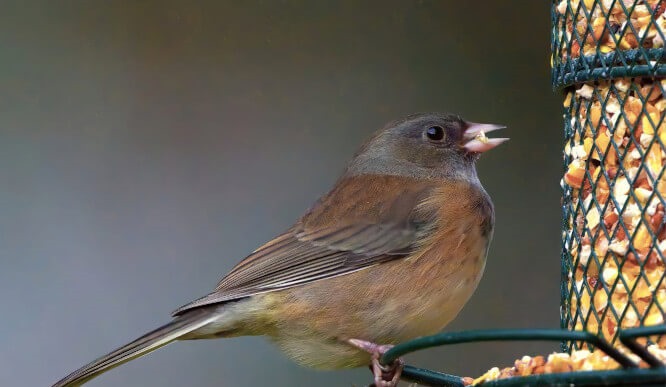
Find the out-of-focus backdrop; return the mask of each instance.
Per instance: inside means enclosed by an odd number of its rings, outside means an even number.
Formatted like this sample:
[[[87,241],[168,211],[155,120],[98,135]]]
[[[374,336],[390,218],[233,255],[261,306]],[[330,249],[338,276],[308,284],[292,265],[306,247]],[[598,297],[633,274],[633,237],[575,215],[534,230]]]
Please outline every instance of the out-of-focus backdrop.
[[[3,2],[0,18],[0,301],[0,386],[46,386],[88,361],[167,321],[176,307],[210,291],[220,277],[247,253],[285,228],[331,185],[359,144],[385,122],[417,111],[451,111],[474,121],[506,124],[512,141],[483,156],[478,165],[479,174],[496,205],[497,225],[485,275],[477,292],[448,330],[503,327],[558,327],[561,145],[561,99],[549,86],[549,3],[541,1],[342,1],[177,2],[173,1],[61,2],[31,1]],[[277,385],[359,386],[370,382],[368,369],[318,373],[292,364],[262,337],[177,343],[117,369],[92,382],[91,386],[236,386]],[[493,365],[509,365],[518,356],[557,350],[556,343],[526,344],[496,343],[433,349],[407,357],[410,364],[465,375],[476,375]]]

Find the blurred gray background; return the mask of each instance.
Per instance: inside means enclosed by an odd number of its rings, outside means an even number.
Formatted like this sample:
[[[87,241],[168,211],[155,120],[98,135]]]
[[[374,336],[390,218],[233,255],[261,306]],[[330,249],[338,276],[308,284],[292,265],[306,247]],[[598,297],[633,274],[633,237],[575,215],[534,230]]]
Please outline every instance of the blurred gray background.
[[[0,386],[46,386],[86,362],[169,320],[171,310],[211,290],[219,278],[246,254],[291,224],[317,197],[329,188],[359,144],[385,122],[416,111],[451,111],[474,121],[508,124],[509,143],[485,155],[478,164],[479,174],[496,205],[497,227],[485,274],[479,289],[449,330],[502,327],[558,327],[561,134],[560,97],[551,91],[549,76],[549,2],[527,0],[484,2],[448,1],[280,1],[228,2],[126,1],[3,1],[0,22],[0,298]],[[318,373],[292,364],[263,338],[239,338],[175,344],[97,378],[90,386],[228,386],[279,385],[359,386],[370,382],[368,369]],[[411,364],[463,375],[476,375],[494,365],[509,365],[518,356],[556,351],[557,343],[521,344],[495,343],[433,349],[407,357]]]

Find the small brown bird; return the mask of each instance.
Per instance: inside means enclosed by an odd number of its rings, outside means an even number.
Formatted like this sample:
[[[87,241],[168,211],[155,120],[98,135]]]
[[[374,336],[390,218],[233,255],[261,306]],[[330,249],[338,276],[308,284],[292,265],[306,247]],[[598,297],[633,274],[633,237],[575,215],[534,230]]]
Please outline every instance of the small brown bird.
[[[176,310],[171,322],[88,364],[56,383],[54,387],[81,385],[108,370],[174,341],[247,335],[266,335],[297,363],[321,369],[334,369],[372,365],[376,386],[395,386],[400,375],[401,363],[381,367],[377,359],[393,344],[440,331],[456,316],[475,290],[483,272],[494,223],[493,204],[476,176],[475,163],[479,154],[495,147],[508,139],[485,137],[485,133],[504,127],[498,125],[469,123],[454,115],[432,113],[412,115],[387,125],[361,147],[331,191],[324,195],[288,230],[257,249],[238,264],[221,280],[213,292]]]

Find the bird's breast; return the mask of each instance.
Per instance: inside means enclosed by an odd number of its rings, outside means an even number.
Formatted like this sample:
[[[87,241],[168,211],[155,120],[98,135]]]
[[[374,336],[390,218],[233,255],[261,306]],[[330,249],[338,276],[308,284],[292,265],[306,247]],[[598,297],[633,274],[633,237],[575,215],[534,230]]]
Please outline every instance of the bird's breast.
[[[428,211],[433,222],[420,240],[419,246],[407,257],[379,264],[366,269],[266,295],[266,300],[271,299],[274,323],[273,339],[295,360],[311,366],[333,368],[364,364],[370,358],[346,344],[345,339],[355,338],[385,344],[402,342],[413,338],[438,332],[456,316],[473,293],[482,275],[493,222],[492,207],[484,191],[475,187],[453,187],[449,185],[437,189],[421,206],[420,211]]]
[[[492,203],[483,189],[466,183],[451,183],[443,185],[434,191],[423,203],[423,210],[436,214],[429,231],[423,236],[419,247],[405,262],[404,272],[411,272],[406,276],[415,278],[417,286],[410,288],[417,305],[404,309],[411,323],[406,330],[406,336],[416,336],[438,332],[455,317],[472,295],[480,280],[485,267],[487,252],[493,231],[494,217]]]

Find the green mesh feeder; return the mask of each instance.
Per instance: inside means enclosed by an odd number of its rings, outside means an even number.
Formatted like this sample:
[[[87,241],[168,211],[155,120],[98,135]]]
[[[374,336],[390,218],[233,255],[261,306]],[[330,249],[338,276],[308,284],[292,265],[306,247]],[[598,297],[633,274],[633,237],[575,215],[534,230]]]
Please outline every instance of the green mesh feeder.
[[[554,367],[526,374],[517,365],[503,369],[503,374],[475,381],[485,386],[666,386],[666,219],[666,50],[666,0],[552,0],[552,87],[564,93],[564,151],[562,255],[561,290],[561,330],[492,330],[446,333],[417,339],[394,347],[380,359],[385,365],[405,354],[430,347],[485,341],[560,341],[562,352],[554,360],[590,355],[579,368],[561,369]],[[435,386],[464,386],[470,379],[406,365],[402,379]]]
[[[666,179],[664,168],[666,94],[659,74],[666,69],[662,64],[664,37],[663,2],[581,1],[575,9],[571,3],[560,3],[554,7],[553,78],[556,87],[565,87],[565,130],[563,196],[564,227],[563,234],[562,327],[577,330],[583,329],[616,343],[620,329],[663,324],[666,307],[666,285],[664,272],[666,231],[664,224],[664,205],[666,201]],[[582,343],[568,342],[565,349],[585,347]]]

